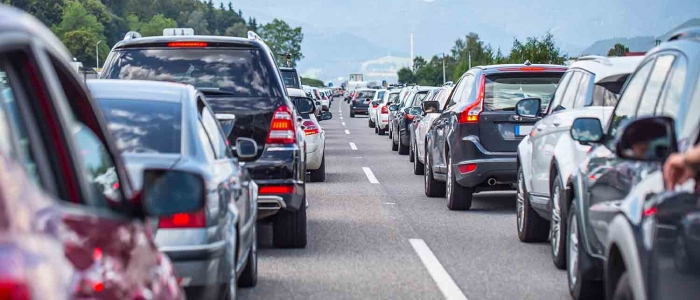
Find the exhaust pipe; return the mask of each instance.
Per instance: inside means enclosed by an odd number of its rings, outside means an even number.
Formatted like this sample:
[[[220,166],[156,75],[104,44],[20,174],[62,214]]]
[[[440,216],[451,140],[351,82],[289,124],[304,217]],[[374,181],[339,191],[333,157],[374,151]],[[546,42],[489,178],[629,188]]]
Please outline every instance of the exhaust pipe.
[[[497,180],[496,179],[492,177],[493,178],[489,178],[487,181],[487,184],[490,186],[495,186],[497,184]]]

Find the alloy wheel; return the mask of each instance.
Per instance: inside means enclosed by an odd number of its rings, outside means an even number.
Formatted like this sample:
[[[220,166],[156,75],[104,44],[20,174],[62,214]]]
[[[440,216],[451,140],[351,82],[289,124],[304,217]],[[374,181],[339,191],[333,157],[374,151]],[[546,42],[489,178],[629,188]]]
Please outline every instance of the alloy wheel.
[[[569,278],[570,289],[576,285],[578,278],[578,270],[579,266],[578,257],[578,242],[578,229],[577,218],[575,213],[573,213],[569,222],[568,247],[567,257],[568,261],[567,267],[567,271]]]
[[[517,199],[516,204],[517,210],[516,215],[517,219],[518,231],[522,232],[524,225],[524,203],[525,199],[524,190],[524,185],[522,171],[518,171],[518,178],[516,198]]]
[[[556,184],[553,191],[552,200],[551,224],[550,229],[550,241],[552,249],[553,256],[558,256],[559,246],[561,239],[561,214],[560,195],[561,191],[559,186],[560,185]]]

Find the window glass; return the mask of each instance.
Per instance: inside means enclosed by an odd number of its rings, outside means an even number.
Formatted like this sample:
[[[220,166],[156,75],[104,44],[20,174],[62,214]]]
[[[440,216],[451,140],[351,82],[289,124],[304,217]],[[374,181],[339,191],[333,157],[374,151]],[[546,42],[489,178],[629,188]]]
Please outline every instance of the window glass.
[[[569,71],[568,73],[567,71],[558,85],[552,98],[552,100],[550,104],[549,112],[552,112],[552,108],[559,106],[561,103],[564,93],[571,78],[573,73],[573,71]]]
[[[376,99],[383,99],[384,95],[385,95],[386,91],[379,91],[376,96]]]
[[[521,73],[517,74],[497,74],[487,76],[485,81],[484,110],[488,111],[501,110],[514,110],[517,102],[522,99],[527,98],[540,98],[542,105],[548,105],[561,78],[564,73]]]
[[[694,89],[693,93],[690,97],[688,101],[688,107],[683,110],[688,112],[682,122],[682,125],[680,131],[680,137],[688,137],[693,131],[697,129],[698,123],[698,117],[700,117],[697,112],[700,111],[700,76],[697,82],[693,85]],[[681,118],[677,119],[681,121]],[[685,59],[683,62],[685,63]]]
[[[395,103],[399,95],[399,93],[390,93],[385,102],[386,103]]]
[[[460,101],[461,97],[461,95],[465,89],[467,82],[471,76],[467,75],[468,76],[463,77],[457,85],[456,88],[449,99],[447,106],[448,107],[450,107]]]
[[[106,149],[99,138],[86,126],[80,124],[74,126],[73,133],[80,152],[83,174],[89,185],[91,196],[84,200],[86,205],[96,207],[113,208],[120,204],[121,200],[119,182],[115,166],[110,154]]]
[[[678,125],[679,117],[683,118],[679,114],[680,103],[687,72],[687,60],[681,56],[677,58],[677,59],[665,83],[656,111],[656,115],[668,116],[677,120],[677,132],[681,132],[682,130]],[[700,114],[686,114],[697,116]],[[693,110],[685,110],[690,112]]]
[[[212,161],[216,160],[216,158],[214,150],[211,141],[210,141],[207,133],[201,120],[200,119],[197,123],[198,139],[200,140],[205,156],[208,161]]]
[[[127,153],[181,153],[181,103],[143,100],[107,99],[98,99],[98,103],[108,123],[108,127],[120,151]]]
[[[649,61],[642,66],[633,76],[629,81],[610,120],[610,126],[608,130],[608,134],[610,137],[614,137],[618,129],[627,124],[635,115],[642,91],[643,87],[646,82],[652,67],[654,61]],[[609,145],[611,149],[613,149],[612,145]],[[609,139],[612,141],[615,139]]]
[[[663,85],[674,61],[675,57],[671,55],[664,55],[657,58],[652,71],[643,92],[639,106],[637,116],[653,115],[656,109],[656,105]]]
[[[582,78],[582,72],[575,71],[571,76],[571,78],[568,84],[561,101],[556,107],[554,107],[553,111],[556,111],[573,108],[574,101]]]
[[[609,90],[607,85],[603,86],[601,85],[595,84],[593,88],[593,92],[592,99],[590,105],[593,106],[598,106],[613,107],[617,104],[618,96],[615,92]]]
[[[301,85],[298,81],[298,77],[296,72],[292,70],[280,70],[282,76],[284,81],[285,87],[290,88],[295,88],[300,89]]]
[[[35,183],[39,183],[39,178],[37,172],[37,167],[32,155],[28,137],[24,122],[21,117],[18,105],[13,91],[9,84],[9,80],[4,72],[0,67],[0,102],[0,131],[0,151],[5,154],[15,156],[22,161],[26,171]],[[11,141],[10,129],[18,143],[20,153],[14,153]]]
[[[420,106],[425,100],[429,94],[429,91],[422,91],[418,93],[415,96],[411,106]]]
[[[461,92],[458,99],[455,100],[458,102],[462,102],[467,103],[474,100],[475,99],[470,98],[472,91],[474,88],[474,83],[475,77],[470,74],[465,78],[465,81],[464,88]]]
[[[583,107],[586,102],[588,95],[589,88],[591,83],[592,76],[587,73],[582,73],[581,79],[577,90],[575,99],[573,107],[576,108]]]
[[[202,122],[211,142],[217,159],[225,158],[227,155],[227,149],[226,140],[222,136],[222,134],[219,129],[216,119],[208,108],[204,106],[202,113]]]

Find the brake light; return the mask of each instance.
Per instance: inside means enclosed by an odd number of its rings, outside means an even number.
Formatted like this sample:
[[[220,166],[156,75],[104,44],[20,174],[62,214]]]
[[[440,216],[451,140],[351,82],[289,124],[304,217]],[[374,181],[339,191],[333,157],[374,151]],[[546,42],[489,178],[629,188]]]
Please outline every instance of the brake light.
[[[459,172],[462,174],[469,173],[475,171],[477,166],[476,164],[464,164],[458,166]]]
[[[282,105],[274,112],[269,132],[266,143],[271,144],[291,144],[296,143],[296,127],[294,123],[292,111],[286,105]]]
[[[320,127],[313,121],[309,120],[307,120],[303,122],[304,130],[305,135],[312,135],[320,133],[321,131]]]
[[[167,44],[169,48],[170,47],[190,48],[196,48],[207,47],[209,43],[205,42],[170,42]]]
[[[407,120],[413,120],[415,117],[415,115],[406,114],[405,117]]]
[[[658,210],[656,206],[652,207],[651,207],[644,210],[643,215],[644,217],[648,217],[654,215],[658,212]]]
[[[378,106],[379,105],[375,104],[374,103],[373,108],[377,108]]]
[[[163,217],[159,218],[159,228],[202,228],[206,226],[206,215],[204,209],[196,212],[190,213],[181,213]]]
[[[505,68],[498,68],[498,71],[506,72],[510,71],[523,72],[534,72],[553,71],[559,71],[563,72],[567,70],[567,68],[562,68],[556,67],[552,68],[540,67],[509,67]]]
[[[483,109],[483,105],[485,90],[485,76],[482,75],[480,81],[479,88],[479,92],[476,101],[467,107],[460,113],[458,121],[460,123],[477,123],[479,120],[479,116]]]
[[[295,192],[295,187],[292,185],[283,185],[279,186],[263,186],[259,188],[259,194],[291,194]]]
[[[0,299],[6,300],[30,300],[31,298],[30,288],[24,283],[16,280],[8,279],[0,279]]]
[[[381,110],[381,114],[388,114],[388,108],[386,105],[382,107]]]

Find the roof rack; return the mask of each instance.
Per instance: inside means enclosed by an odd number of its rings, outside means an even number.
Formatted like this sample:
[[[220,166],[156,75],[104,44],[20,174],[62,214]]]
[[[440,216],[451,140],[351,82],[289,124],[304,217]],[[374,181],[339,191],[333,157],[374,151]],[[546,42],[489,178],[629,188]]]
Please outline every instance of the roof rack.
[[[140,38],[142,38],[141,34],[135,31],[131,31],[127,32],[123,40],[125,41]]]
[[[679,40],[688,40],[686,39],[700,40],[700,27],[691,27],[683,29],[682,29],[673,33],[667,41],[667,42]]]
[[[580,57],[579,56],[578,61],[593,61],[609,66],[613,65],[612,64],[609,59],[610,58],[602,56],[594,55],[590,55],[586,56]]]

